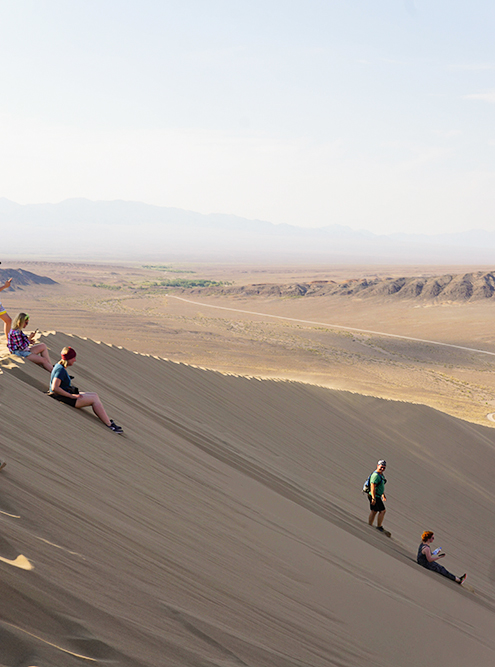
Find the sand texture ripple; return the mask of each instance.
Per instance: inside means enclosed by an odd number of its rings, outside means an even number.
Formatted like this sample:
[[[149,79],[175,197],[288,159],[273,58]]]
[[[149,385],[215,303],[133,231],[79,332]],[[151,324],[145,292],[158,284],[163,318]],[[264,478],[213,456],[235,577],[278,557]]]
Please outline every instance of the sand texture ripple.
[[[415,667],[427,654],[429,664],[486,667],[495,663],[495,554],[492,524],[494,513],[495,430],[449,416],[431,408],[288,381],[262,380],[209,371],[60,333],[43,336],[54,360],[62,346],[70,343],[78,352],[74,382],[83,390],[98,391],[110,415],[126,429],[123,437],[110,432],[88,411],[77,411],[46,396],[48,374],[33,364],[8,357],[0,361],[1,454],[9,463],[0,474],[0,665],[101,665],[189,667],[305,667],[350,666]],[[387,458],[388,539],[367,525],[367,502],[359,490],[380,457]],[[422,530],[433,529],[446,554],[445,565],[456,574],[469,573],[464,588],[419,567],[414,559]],[[12,566],[21,554],[32,569]]]

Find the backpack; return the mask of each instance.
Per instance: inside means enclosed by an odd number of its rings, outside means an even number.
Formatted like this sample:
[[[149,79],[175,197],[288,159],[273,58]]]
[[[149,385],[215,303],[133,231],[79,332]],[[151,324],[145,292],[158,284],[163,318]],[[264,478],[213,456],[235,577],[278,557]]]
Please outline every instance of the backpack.
[[[377,471],[373,471],[368,477],[364,483],[362,490],[362,493],[365,494],[369,495],[371,493],[370,484],[370,480],[371,476]],[[382,473],[377,473],[383,480],[383,475],[380,474]]]

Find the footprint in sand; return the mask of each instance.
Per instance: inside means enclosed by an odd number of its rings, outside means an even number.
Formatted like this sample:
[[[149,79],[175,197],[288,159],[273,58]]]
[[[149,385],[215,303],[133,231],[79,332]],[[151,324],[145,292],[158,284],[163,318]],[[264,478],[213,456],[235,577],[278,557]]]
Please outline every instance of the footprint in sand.
[[[0,514],[8,517],[16,519],[20,519],[22,517],[19,515],[14,513],[15,511],[5,499],[1,493],[0,496]],[[73,551],[63,546],[57,544],[47,539],[37,535],[33,535],[34,539],[39,540],[53,547],[64,551],[71,555],[77,556],[85,560],[86,560],[85,556],[75,551]],[[0,551],[0,556],[4,555]],[[26,569],[32,569],[30,568],[23,568]]]
[[[42,664],[46,664],[45,658],[54,659],[60,652],[78,659],[95,663],[100,662],[98,658],[65,648],[45,639],[42,637],[27,631],[18,626],[8,623],[0,624],[0,656],[1,664],[18,665],[33,667]],[[48,649],[49,656],[42,655],[46,653],[43,648]]]
[[[35,627],[28,629],[11,622],[0,621],[0,664],[19,665],[32,667],[42,664],[60,664],[60,653],[90,663],[110,663],[122,665],[122,667],[140,667],[141,663],[138,663],[97,638],[81,624],[76,620],[65,615],[48,612],[43,606],[39,606]]]
[[[3,494],[0,494],[0,514],[5,515],[12,518],[19,519],[21,518],[20,515],[16,514],[14,509],[12,508],[10,504],[5,498]]]
[[[0,536],[0,562],[5,563],[24,570],[32,570],[33,567],[27,558],[21,554],[4,538]]]
[[[29,642],[25,638],[17,636],[15,633],[8,629],[2,624],[0,624],[0,660],[2,665],[20,665],[28,667],[35,666],[40,664],[38,657]]]

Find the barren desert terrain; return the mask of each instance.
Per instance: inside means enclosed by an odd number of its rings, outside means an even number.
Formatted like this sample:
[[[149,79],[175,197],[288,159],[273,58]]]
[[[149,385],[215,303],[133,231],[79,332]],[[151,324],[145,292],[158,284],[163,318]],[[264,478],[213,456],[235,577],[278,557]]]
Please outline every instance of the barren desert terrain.
[[[0,667],[495,667],[495,324],[494,2],[249,1],[33,2],[1,2],[0,226]]]
[[[203,265],[107,265],[103,264],[24,262],[22,268],[57,281],[57,285],[30,285],[1,296],[11,315],[22,309],[32,315],[31,324],[42,331],[64,331],[169,359],[216,370],[269,378],[295,379],[327,387],[428,405],[479,424],[491,424],[486,416],[495,410],[495,337],[493,331],[494,298],[470,298],[465,292],[456,298],[452,290],[445,295],[414,298],[374,288],[368,297],[354,287],[364,281],[388,285],[402,277],[433,283],[436,277],[454,276],[453,284],[462,284],[460,276],[490,273],[490,267],[343,267]],[[293,285],[323,283],[332,284],[334,293],[294,294]],[[208,287],[183,287],[184,281],[222,283]]]

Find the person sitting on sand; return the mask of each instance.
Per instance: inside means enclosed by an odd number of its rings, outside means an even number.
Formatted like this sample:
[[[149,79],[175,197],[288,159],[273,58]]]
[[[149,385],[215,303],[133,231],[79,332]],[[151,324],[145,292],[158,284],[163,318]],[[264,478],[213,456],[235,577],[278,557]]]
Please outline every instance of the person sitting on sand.
[[[93,411],[104,424],[113,431],[117,433],[123,433],[123,429],[110,420],[97,393],[91,392],[79,392],[76,387],[71,386],[71,378],[68,373],[67,368],[72,366],[76,360],[76,351],[71,347],[64,347],[61,352],[61,360],[54,366],[51,374],[49,395],[55,399],[76,408],[92,407]]]
[[[11,329],[12,321],[10,317],[7,313],[0,301],[0,318],[4,323],[4,332],[7,339],[9,333]],[[12,278],[9,278],[4,285],[0,287],[0,291],[2,291],[9,288],[11,285]]]
[[[436,572],[454,581],[459,584],[462,584],[466,578],[467,574],[463,574],[460,578],[449,572],[446,568],[436,562],[439,559],[445,557],[446,553],[431,552],[430,545],[434,539],[434,533],[431,531],[424,531],[422,534],[422,541],[418,548],[417,563],[428,569]]]
[[[29,360],[44,367],[47,371],[51,372],[53,368],[46,344],[42,343],[32,344],[35,335],[37,331],[32,332],[28,337],[23,331],[29,322],[29,316],[21,312],[15,318],[11,329],[8,334],[7,341],[7,345],[10,352],[15,355]]]

